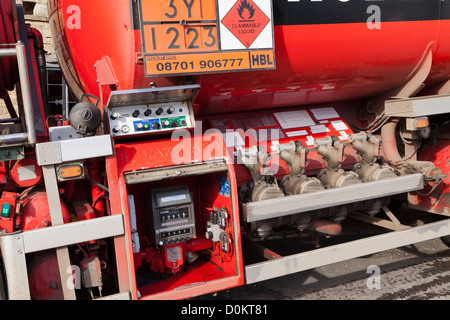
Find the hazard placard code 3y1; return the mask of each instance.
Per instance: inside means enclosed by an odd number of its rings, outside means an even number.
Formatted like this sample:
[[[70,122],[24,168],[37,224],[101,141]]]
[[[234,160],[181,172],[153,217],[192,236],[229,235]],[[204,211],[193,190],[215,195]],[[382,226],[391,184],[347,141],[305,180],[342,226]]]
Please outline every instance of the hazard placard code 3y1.
[[[271,0],[140,0],[141,37],[144,56],[146,77],[218,72],[275,69],[275,62],[273,36],[272,9]]]

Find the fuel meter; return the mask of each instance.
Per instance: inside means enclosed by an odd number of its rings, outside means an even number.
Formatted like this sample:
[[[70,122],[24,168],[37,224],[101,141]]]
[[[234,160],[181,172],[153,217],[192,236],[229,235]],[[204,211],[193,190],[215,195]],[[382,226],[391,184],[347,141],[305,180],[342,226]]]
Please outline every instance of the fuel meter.
[[[165,245],[183,242],[195,237],[196,233],[195,226],[194,206],[188,186],[184,185],[152,189],[148,198],[151,199],[152,216],[149,220],[152,240],[158,245]]]

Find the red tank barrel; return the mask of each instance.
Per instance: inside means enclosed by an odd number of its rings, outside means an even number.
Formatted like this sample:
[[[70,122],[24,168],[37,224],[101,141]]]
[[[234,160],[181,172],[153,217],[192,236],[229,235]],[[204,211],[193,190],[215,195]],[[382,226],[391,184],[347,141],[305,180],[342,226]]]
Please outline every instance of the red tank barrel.
[[[194,80],[202,86],[196,101],[200,106],[199,115],[321,103],[354,99],[377,94],[405,83],[419,67],[429,52],[433,57],[433,67],[426,84],[431,85],[445,80],[450,72],[450,46],[444,37],[450,31],[449,6],[445,1],[416,0],[405,7],[400,0],[377,4],[382,24],[377,26],[377,11],[366,2],[356,1],[343,2],[273,1],[273,15],[276,70],[237,72],[198,75]],[[109,85],[115,90],[146,88],[152,83],[161,87],[192,79],[192,77],[176,76],[164,78],[146,78],[142,61],[141,20],[139,8],[131,2],[113,1],[106,6],[102,3],[82,0],[75,5],[70,1],[62,0],[49,2],[50,20],[62,69],[72,89],[79,98],[83,92],[107,99]],[[100,95],[98,79],[108,84]],[[102,60],[104,68],[96,70],[93,65]]]

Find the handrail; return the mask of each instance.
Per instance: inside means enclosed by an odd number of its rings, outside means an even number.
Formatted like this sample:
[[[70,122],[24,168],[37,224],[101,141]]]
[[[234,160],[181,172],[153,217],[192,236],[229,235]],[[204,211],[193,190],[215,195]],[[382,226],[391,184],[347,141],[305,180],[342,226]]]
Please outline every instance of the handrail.
[[[24,113],[26,128],[26,133],[17,133],[2,135],[0,137],[0,144],[12,144],[23,143],[33,145],[37,143],[33,111],[30,86],[28,80],[28,73],[27,69],[25,47],[22,41],[19,40],[15,45],[15,48],[0,49],[0,57],[8,57],[17,56],[17,60],[21,90]]]

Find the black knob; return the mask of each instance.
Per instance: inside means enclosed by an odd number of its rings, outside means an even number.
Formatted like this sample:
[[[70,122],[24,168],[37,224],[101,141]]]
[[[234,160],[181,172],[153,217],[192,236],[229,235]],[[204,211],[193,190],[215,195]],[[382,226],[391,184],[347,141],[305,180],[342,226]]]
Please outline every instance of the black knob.
[[[175,109],[172,105],[167,111],[168,114],[172,114],[175,110]]]
[[[157,116],[158,115],[161,115],[163,113],[163,109],[162,108],[158,108],[156,111]]]
[[[145,116],[147,116],[151,115],[152,111],[151,109],[147,109],[144,113]]]
[[[111,119],[113,120],[117,119],[120,115],[118,112],[113,112],[110,116]]]
[[[172,120],[171,125],[173,127],[177,127],[178,126],[178,122],[176,120]]]
[[[159,123],[157,122],[153,122],[152,124],[152,128],[155,129],[159,129]]]
[[[113,127],[112,131],[115,133],[118,133],[120,130],[121,129],[119,125],[118,125],[114,127]]]
[[[139,110],[135,110],[132,114],[132,116],[136,118],[136,116],[137,118],[140,114]]]

